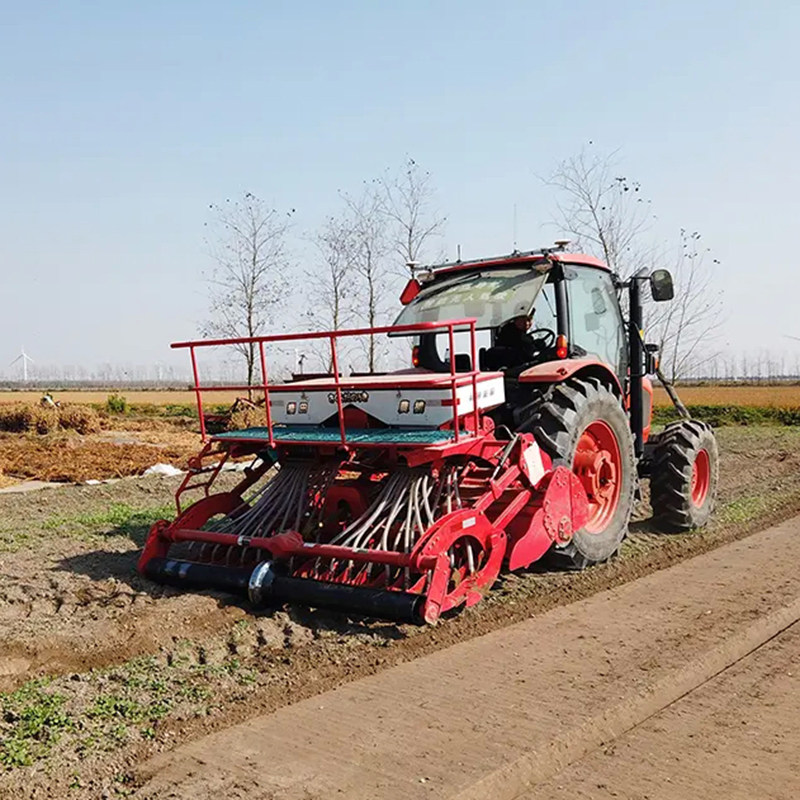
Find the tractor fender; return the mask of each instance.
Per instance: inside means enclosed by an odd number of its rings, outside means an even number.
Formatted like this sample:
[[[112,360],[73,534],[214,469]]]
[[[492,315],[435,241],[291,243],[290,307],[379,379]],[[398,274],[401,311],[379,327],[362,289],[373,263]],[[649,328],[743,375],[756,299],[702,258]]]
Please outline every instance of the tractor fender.
[[[560,383],[574,377],[596,377],[609,386],[619,397],[623,397],[624,393],[618,377],[609,366],[600,360],[588,358],[572,359],[557,360],[535,365],[523,371],[518,377],[519,383],[536,383],[555,384]]]
[[[536,501],[538,506],[532,516],[520,515],[518,524],[513,532],[517,534],[509,549],[509,569],[513,571],[528,566],[542,557],[553,544],[563,544],[570,541],[575,531],[584,527],[589,519],[589,507],[586,492],[577,475],[563,466],[558,466],[550,473],[543,495]]]

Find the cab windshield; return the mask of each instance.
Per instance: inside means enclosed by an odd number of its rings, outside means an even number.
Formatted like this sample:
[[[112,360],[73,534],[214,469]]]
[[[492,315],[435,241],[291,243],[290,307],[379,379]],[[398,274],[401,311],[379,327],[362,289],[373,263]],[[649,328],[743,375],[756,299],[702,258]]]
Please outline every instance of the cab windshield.
[[[458,276],[439,281],[423,289],[411,303],[403,309],[394,324],[398,325],[415,324],[425,322],[439,322],[456,319],[476,318],[476,329],[496,328],[514,317],[529,314],[539,293],[547,278],[547,274],[525,269],[508,269]]]

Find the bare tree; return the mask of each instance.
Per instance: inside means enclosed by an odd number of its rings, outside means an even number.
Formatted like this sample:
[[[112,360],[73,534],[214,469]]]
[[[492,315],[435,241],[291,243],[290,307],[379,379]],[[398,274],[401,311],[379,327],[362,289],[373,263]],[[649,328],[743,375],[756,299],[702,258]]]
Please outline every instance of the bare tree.
[[[678,250],[671,269],[675,286],[675,298],[672,302],[650,308],[650,323],[657,335],[661,356],[662,370],[668,382],[673,384],[686,374],[691,365],[694,369],[702,368],[719,354],[708,347],[722,323],[722,307],[720,295],[714,292],[715,267],[719,264],[718,259],[711,257],[709,249],[702,246],[700,233],[681,229]]]
[[[353,246],[353,269],[360,281],[362,315],[367,326],[372,328],[379,324],[384,309],[383,302],[387,292],[387,282],[386,258],[389,248],[387,236],[387,218],[383,212],[382,197],[375,183],[366,185],[358,197],[342,194],[350,220]],[[378,354],[375,334],[368,337],[366,358],[368,371],[375,372]]]
[[[395,272],[407,276],[407,264],[420,262],[425,257],[432,242],[441,237],[446,220],[435,208],[435,190],[430,173],[421,169],[414,159],[409,157],[398,174],[385,173],[378,181],[381,209],[388,221],[388,234],[391,250],[396,255],[400,268]]]
[[[573,237],[577,246],[602,259],[624,280],[643,267],[655,268],[670,260],[654,243],[650,232],[656,219],[651,210],[651,202],[643,197],[640,184],[621,175],[616,152],[605,155],[584,148],[579,154],[560,163],[551,178],[544,182],[556,190],[558,211],[555,221],[560,228]],[[657,375],[680,412],[687,414],[672,386],[686,370],[708,356],[707,345],[712,334],[720,325],[721,302],[713,287],[713,271],[700,244],[700,234],[681,231],[680,248],[673,265],[676,297],[663,311],[653,304],[648,308],[649,323],[656,332],[662,346],[668,373],[658,370]]]
[[[265,334],[285,300],[288,288],[289,259],[286,241],[293,211],[282,213],[270,208],[252,193],[245,193],[241,200],[228,201],[222,206],[210,205],[215,218],[210,224],[208,247],[216,265],[208,281],[210,294],[210,319],[200,327],[204,335],[222,338],[247,338]],[[247,386],[254,385],[258,349],[252,342],[234,346],[246,362]]]
[[[314,326],[335,329],[356,320],[371,328],[387,321],[392,299],[400,294],[399,277],[408,277],[407,264],[422,259],[433,241],[441,235],[445,219],[436,213],[433,202],[435,195],[430,174],[421,170],[413,159],[409,159],[397,173],[386,172],[378,179],[365,183],[358,194],[340,193],[344,208],[341,215],[328,219],[313,239],[324,263],[308,275],[314,303],[309,315]],[[364,346],[363,355],[368,371],[374,372],[399,344],[371,335],[355,346]],[[331,369],[330,356],[316,348],[315,352]]]
[[[651,208],[651,201],[643,196],[640,184],[621,175],[618,153],[604,154],[592,151],[589,146],[582,149],[578,154],[559,163],[555,170],[545,183],[556,191],[557,214],[555,222],[562,231],[570,235],[575,245],[602,259],[621,277],[626,277],[653,261],[654,249],[645,236],[655,221]]]
[[[307,315],[313,327],[319,330],[337,330],[351,323],[355,314],[356,289],[353,285],[357,263],[356,231],[350,214],[345,213],[335,217],[329,217],[312,239],[321,259],[320,266],[306,273],[311,301]],[[328,345],[317,348],[312,345],[312,349],[327,368],[328,373],[333,370],[332,357]]]

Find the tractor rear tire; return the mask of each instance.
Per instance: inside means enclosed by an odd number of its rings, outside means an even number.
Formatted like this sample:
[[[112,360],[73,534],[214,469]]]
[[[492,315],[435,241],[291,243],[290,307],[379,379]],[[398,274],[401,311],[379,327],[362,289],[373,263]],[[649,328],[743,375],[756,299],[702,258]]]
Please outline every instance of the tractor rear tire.
[[[561,568],[578,569],[606,561],[616,553],[627,533],[629,520],[633,507],[637,476],[632,435],[626,413],[618,396],[606,385],[596,378],[575,378],[550,388],[535,413],[521,428],[526,431],[531,431],[540,447],[552,457],[554,466],[565,466],[577,473],[587,490],[592,516],[588,524],[576,532],[568,543],[553,546],[546,557],[550,563]]]
[[[666,532],[680,532],[702,527],[708,520],[713,511],[716,501],[719,467],[718,447],[712,429],[705,423],[694,420],[685,420],[668,425],[663,432],[651,438],[650,490],[654,521],[659,528]]]

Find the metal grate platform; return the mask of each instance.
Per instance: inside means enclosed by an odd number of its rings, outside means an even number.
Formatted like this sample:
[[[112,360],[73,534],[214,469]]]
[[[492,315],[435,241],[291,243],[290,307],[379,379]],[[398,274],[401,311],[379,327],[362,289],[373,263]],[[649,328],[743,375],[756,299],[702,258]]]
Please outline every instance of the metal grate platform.
[[[453,439],[452,431],[433,429],[378,428],[374,429],[359,428],[346,430],[346,439],[348,444],[380,445],[430,445],[444,443]],[[326,428],[314,426],[276,426],[272,427],[275,442],[289,443],[294,442],[328,444],[340,443],[341,439],[339,428]],[[213,435],[211,439],[225,441],[261,441],[269,443],[269,431],[267,427],[252,427]]]

